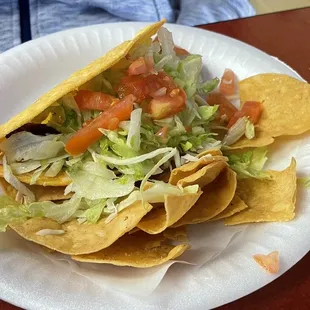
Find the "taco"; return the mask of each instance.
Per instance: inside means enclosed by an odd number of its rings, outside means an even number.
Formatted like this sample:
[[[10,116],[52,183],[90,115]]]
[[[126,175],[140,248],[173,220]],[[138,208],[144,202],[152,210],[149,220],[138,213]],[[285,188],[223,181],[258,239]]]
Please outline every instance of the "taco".
[[[148,233],[157,234],[162,232],[181,218],[190,210],[202,193],[198,184],[180,186],[161,181],[160,175],[187,162],[198,161],[205,165],[224,158],[219,150],[221,143],[211,131],[211,124],[216,117],[217,107],[198,106],[196,95],[213,91],[219,80],[201,81],[202,60],[200,55],[192,55],[174,45],[171,33],[162,27],[164,20],[144,28],[132,41],[126,41],[86,67],[76,72],[63,82],[41,97],[32,105],[0,126],[2,161],[0,172],[8,196],[0,198],[0,229],[5,230],[8,225],[23,237],[57,251],[68,254],[77,255],[97,252],[112,245],[119,238],[137,227]],[[151,39],[157,32],[157,39]]]

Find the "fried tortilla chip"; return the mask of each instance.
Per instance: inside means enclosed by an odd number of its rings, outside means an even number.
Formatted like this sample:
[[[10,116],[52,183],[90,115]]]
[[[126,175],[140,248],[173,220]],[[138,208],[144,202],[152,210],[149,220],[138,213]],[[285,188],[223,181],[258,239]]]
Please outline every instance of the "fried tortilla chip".
[[[106,264],[111,264],[119,266],[129,266],[139,268],[146,268],[160,265],[183,254],[185,250],[189,248],[189,246],[185,244],[176,246],[162,243],[166,240],[162,234],[154,235],[150,235],[141,232],[131,235],[125,235],[118,240],[109,247],[98,252],[85,255],[72,256],[72,259],[82,262],[86,262]]]
[[[164,232],[163,230],[163,235],[166,239],[170,240],[184,243],[188,243],[189,241],[188,239],[186,225],[174,228],[167,228]]]
[[[201,157],[206,155],[210,155],[216,157],[214,156],[218,156],[222,155],[222,154],[221,150],[217,149],[212,149],[210,150],[211,149],[204,151],[198,154],[197,157],[197,158],[201,158]]]
[[[234,196],[237,184],[236,173],[229,168],[226,164],[224,166],[220,166],[221,162],[217,162],[218,167],[215,166],[213,169],[219,169],[220,172],[217,174],[213,180],[205,185],[204,184],[205,179],[209,179],[203,174],[199,180],[196,177],[194,173],[193,178],[193,183],[201,184],[201,186],[203,193],[193,207],[175,224],[171,227],[176,227],[188,224],[192,224],[204,222],[216,216],[222,212],[228,207]],[[206,174],[210,173],[210,171],[206,170]],[[188,184],[189,180],[185,183]],[[199,171],[195,174],[197,174],[201,171]],[[180,182],[184,180],[180,180]]]
[[[267,74],[260,74],[247,78],[239,83],[241,104],[247,101],[258,101],[262,103],[263,109],[261,117],[258,123],[259,128],[269,137],[276,137],[286,135],[298,135],[310,130],[310,85],[287,75],[272,73]]]
[[[225,225],[232,225],[255,222],[265,222],[288,221],[294,218],[295,214],[296,188],[296,163],[295,159],[292,159],[290,166],[286,169],[282,171],[276,171],[270,170],[269,173],[273,176],[273,180],[260,180],[252,178],[242,179],[238,181],[237,192],[238,196],[247,204],[249,208],[236,214],[231,217],[225,219]]]
[[[75,220],[60,224],[51,219],[43,218],[33,218],[21,223],[10,225],[11,228],[24,238],[59,252],[72,255],[86,254],[96,252],[108,247],[118,239],[137,225],[144,215],[148,213],[152,208],[151,204],[145,203],[142,205],[141,201],[137,201],[117,214],[117,216],[113,218],[113,220],[107,223],[105,218],[101,219],[96,224],[86,223],[80,224]],[[66,232],[60,235],[48,235],[42,236],[35,234],[42,229],[63,230]]]
[[[126,56],[131,49],[141,42],[145,41],[146,38],[149,38],[157,32],[160,27],[164,24],[165,20],[155,23],[144,28],[130,41],[126,41],[112,49],[103,56],[97,59],[82,69],[75,72],[66,80],[59,84],[43,95],[34,103],[25,110],[11,118],[7,123],[0,125],[0,138],[4,137],[11,132],[25,124],[30,122],[47,108],[65,95],[75,90],[106,70],[110,68]]]
[[[164,205],[161,207],[154,208],[147,214],[144,217],[137,226],[140,229],[150,234],[157,234],[163,231],[175,223],[186,214],[199,198],[202,193],[200,190],[198,193],[192,194],[185,194],[181,196],[174,196],[166,195]]]
[[[248,207],[243,200],[241,200],[236,194],[233,199],[229,204],[227,208],[216,216],[210,219],[209,221],[214,221],[226,218],[231,216],[247,208],[249,208]]]
[[[203,188],[208,184],[215,180],[216,178],[225,167],[227,167],[227,163],[223,161],[218,161],[211,163],[208,165],[203,167],[192,174],[181,179],[177,182],[177,185],[184,187],[192,185],[197,184],[202,188]]]
[[[128,234],[133,234],[141,230],[137,227],[133,228],[130,232],[129,230]]]
[[[212,157],[204,157],[200,159],[197,161],[187,163],[183,165],[178,168],[173,169],[170,175],[169,182],[171,184],[176,185],[178,182],[180,180],[191,175],[196,172],[203,167],[208,165],[213,162],[220,161],[226,161],[226,157],[222,156],[222,155],[221,151],[217,151],[218,154],[214,154],[207,152],[201,153],[204,154],[199,156],[204,156],[208,154],[212,155]]]
[[[184,242],[188,243],[188,240],[186,226],[179,226],[181,227],[173,228],[169,228],[165,229],[162,233],[163,235],[166,239],[180,242]],[[140,233],[142,231],[137,227],[135,227],[135,228],[128,232],[128,234],[134,234],[138,232]]]
[[[245,137],[243,137],[235,143],[229,146],[225,147],[229,150],[243,149],[246,148],[263,147],[272,144],[274,141],[274,139],[264,132],[260,130],[256,129],[255,132],[255,137],[252,139],[248,139]]]
[[[34,194],[37,202],[38,201],[54,201],[67,199],[71,198],[73,194],[71,192],[67,195],[64,194],[65,187],[46,187],[33,185],[29,185],[27,186]],[[6,194],[14,200],[15,200],[17,194],[17,190],[4,180],[5,179],[0,178],[0,183]]]
[[[61,186],[65,186],[69,185],[72,181],[68,175],[64,172],[60,172],[56,177],[47,177],[43,175],[42,175],[36,180],[35,185],[48,186],[57,186],[57,187]],[[21,183],[29,184],[31,183],[32,173],[24,173],[26,174],[16,175],[16,176]],[[0,178],[4,178],[3,167],[1,164],[0,167]]]

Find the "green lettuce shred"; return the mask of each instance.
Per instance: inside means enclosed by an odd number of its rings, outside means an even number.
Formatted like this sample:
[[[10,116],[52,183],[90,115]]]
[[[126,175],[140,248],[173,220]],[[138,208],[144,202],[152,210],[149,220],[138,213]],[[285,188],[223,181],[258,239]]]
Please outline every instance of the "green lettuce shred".
[[[250,177],[258,179],[268,179],[268,180],[272,179],[271,175],[267,172],[262,170],[267,160],[267,148],[258,148],[239,154],[231,154],[227,156],[229,160],[228,162],[230,166],[237,174],[239,178],[248,178]]]

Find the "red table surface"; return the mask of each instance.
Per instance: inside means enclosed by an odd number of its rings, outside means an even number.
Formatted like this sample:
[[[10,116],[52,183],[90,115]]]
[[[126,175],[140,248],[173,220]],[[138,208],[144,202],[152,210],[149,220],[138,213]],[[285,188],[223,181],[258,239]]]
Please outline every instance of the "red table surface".
[[[279,58],[290,66],[310,83],[310,8],[295,10],[258,16],[250,18],[242,19],[199,26],[201,28],[224,34],[245,42]],[[270,284],[251,294],[236,301],[218,308],[216,310],[240,310],[257,309],[261,310],[276,309],[296,309],[301,310],[310,308],[310,254],[308,253],[305,257],[286,273],[282,276]],[[14,310],[20,309],[0,300],[0,310]]]

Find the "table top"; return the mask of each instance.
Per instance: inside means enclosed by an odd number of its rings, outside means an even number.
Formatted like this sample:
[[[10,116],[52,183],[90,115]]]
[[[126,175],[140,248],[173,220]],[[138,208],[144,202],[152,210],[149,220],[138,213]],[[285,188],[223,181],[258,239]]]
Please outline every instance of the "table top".
[[[293,10],[263,15],[247,18],[198,26],[198,27],[226,35],[242,41],[260,49],[265,52],[280,59],[295,70],[305,79],[310,83],[310,42],[308,41],[310,30],[310,8],[304,8]]]
[[[201,28],[213,31],[238,39],[258,48],[273,56],[277,57],[286,63],[299,73],[303,78],[310,82],[310,43],[309,39],[310,27],[310,8],[300,9],[277,13],[269,14],[247,18],[199,26]],[[307,254],[304,258],[286,273],[275,281],[261,289],[249,295],[227,305],[217,308],[217,310],[228,310],[257,309],[261,310],[274,309],[310,309],[310,254]],[[21,309],[0,300],[0,310],[15,310]]]

